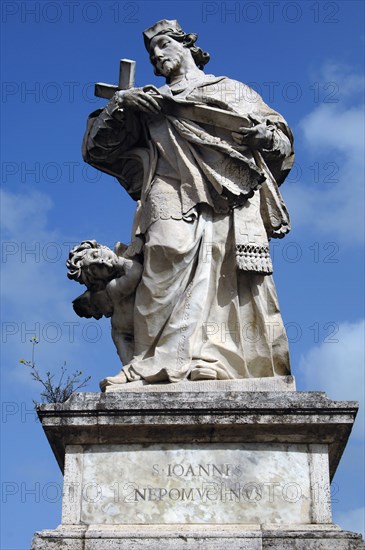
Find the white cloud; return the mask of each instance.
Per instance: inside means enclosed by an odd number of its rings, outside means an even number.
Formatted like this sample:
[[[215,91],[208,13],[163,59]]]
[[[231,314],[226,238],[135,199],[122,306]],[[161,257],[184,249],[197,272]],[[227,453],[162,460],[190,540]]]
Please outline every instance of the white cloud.
[[[355,532],[365,534],[365,508],[361,507],[363,508],[358,508],[349,510],[345,512],[344,511],[335,513],[334,516],[334,521],[339,524],[342,529]]]
[[[333,83],[337,88],[341,99],[345,99],[349,96],[353,96],[357,94],[362,94],[365,88],[365,76],[362,74],[358,74],[351,71],[351,68],[334,60],[330,60],[324,64],[319,73],[312,75],[314,80],[320,81],[324,83],[324,85]]]
[[[349,157],[353,156],[357,159],[359,153],[363,151],[364,145],[363,123],[364,121],[364,106],[355,106],[344,110],[339,104],[326,104],[324,103],[302,120],[300,126],[307,144],[314,150],[321,150],[325,151],[333,149],[343,153]]]
[[[43,237],[50,234],[45,229],[48,214],[53,205],[51,199],[43,193],[36,191],[32,191],[21,195],[9,192],[10,191],[0,190],[2,214],[1,222],[3,231],[7,231],[15,239],[29,234],[38,238]]]
[[[2,296],[11,307],[14,314],[23,318],[31,317],[36,310],[39,317],[48,318],[50,314],[53,319],[56,315],[64,312],[63,308],[67,295],[64,287],[60,282],[66,274],[64,263],[67,249],[61,245],[64,241],[58,231],[50,229],[48,225],[48,217],[53,205],[49,197],[43,193],[32,191],[23,195],[1,190],[1,203],[3,211],[1,221],[3,238],[2,247],[2,266],[1,273],[3,281],[2,290]]]
[[[91,354],[96,358],[101,351],[104,339],[108,342],[109,352],[115,352],[110,338],[108,321],[104,320],[100,322],[78,318],[73,311],[71,303],[75,297],[83,292],[83,288],[67,280],[65,261],[68,254],[70,238],[50,223],[53,205],[51,200],[46,194],[35,191],[19,194],[6,191],[1,191],[1,202],[3,210],[2,223],[3,241],[2,245],[1,290],[4,308],[4,312],[2,320],[3,364],[2,374],[7,382],[15,381],[28,385],[28,391],[39,390],[40,386],[31,380],[29,370],[18,363],[21,358],[29,359],[31,355],[31,345],[29,341],[35,335],[41,340],[36,349],[36,363],[42,373],[46,371],[58,372],[65,360],[71,373],[80,368],[88,375],[87,357]],[[110,363],[118,365],[117,360]],[[89,346],[95,341],[94,348]]]
[[[365,320],[354,323],[344,323],[339,325],[339,330],[336,335],[338,342],[332,342],[324,343],[309,350],[307,354],[300,360],[299,369],[302,374],[306,388],[313,390],[313,388],[326,392],[331,399],[340,400],[359,401],[360,407],[353,432],[353,438],[364,439],[364,409],[365,405],[364,394],[364,344]]]
[[[284,194],[295,225],[310,225],[312,229],[347,244],[358,244],[364,242],[364,105],[354,104],[355,94],[364,88],[363,76],[345,73],[340,78],[340,67],[333,65],[324,68],[325,82],[332,78],[342,82],[340,88],[340,101],[336,103],[322,103],[300,121],[299,128],[312,163],[318,162],[326,176],[331,170],[325,172],[323,168],[326,162],[331,162],[334,168],[337,164],[338,169],[331,182],[326,184],[308,185],[305,181],[287,185]]]

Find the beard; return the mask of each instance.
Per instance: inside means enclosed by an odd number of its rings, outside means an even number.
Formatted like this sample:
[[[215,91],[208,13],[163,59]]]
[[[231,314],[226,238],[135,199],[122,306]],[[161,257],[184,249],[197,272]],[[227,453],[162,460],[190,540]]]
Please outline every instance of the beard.
[[[158,66],[158,70],[163,76],[167,77],[181,66],[181,63],[183,56],[182,54],[176,54],[172,57],[170,57],[165,60],[160,64],[159,62]]]

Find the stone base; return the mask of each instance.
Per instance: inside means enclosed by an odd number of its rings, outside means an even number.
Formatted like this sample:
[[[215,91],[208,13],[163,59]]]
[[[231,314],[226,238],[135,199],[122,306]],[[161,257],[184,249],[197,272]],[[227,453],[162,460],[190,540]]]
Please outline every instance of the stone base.
[[[246,525],[244,529],[240,526],[232,525],[218,527],[209,524],[203,527],[182,525],[128,526],[123,527],[99,526],[90,525],[89,527],[61,527],[52,531],[43,531],[35,534],[31,550],[187,550],[341,550],[364,550],[364,544],[360,534],[345,532],[335,525],[319,525],[313,526],[303,525],[280,527],[276,525]]]
[[[296,391],[295,380],[293,376],[276,376],[274,377],[252,378],[228,380],[209,380],[195,381],[185,380],[175,383],[161,383],[151,384],[143,380],[122,384],[117,384],[110,386],[106,386],[105,393],[116,392],[122,392],[127,393],[131,392],[156,393],[164,393],[177,392],[181,393],[214,392],[277,392]]]
[[[234,380],[220,383],[205,382],[172,388],[136,387],[136,391],[73,394],[66,403],[39,406],[38,413],[52,449],[64,475],[62,523],[58,530],[37,532],[33,542],[33,550],[180,550],[287,550],[363,550],[361,535],[345,532],[331,523],[330,484],[351,431],[357,409],[356,402],[333,402],[322,393],[288,391],[293,381],[287,380],[286,391],[240,391]]]

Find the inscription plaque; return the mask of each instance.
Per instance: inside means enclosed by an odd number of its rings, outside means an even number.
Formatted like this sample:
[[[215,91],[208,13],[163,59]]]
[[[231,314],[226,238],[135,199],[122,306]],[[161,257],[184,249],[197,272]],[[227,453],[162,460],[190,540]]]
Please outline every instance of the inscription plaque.
[[[85,524],[167,524],[172,523],[205,524],[300,523],[312,523],[311,508],[325,495],[313,476],[311,456],[321,454],[319,449],[311,450],[311,445],[295,444],[214,444],[184,445],[162,444],[144,445],[135,444],[131,445],[94,445],[77,447],[78,452],[69,454],[68,468],[78,471],[77,480],[68,486],[66,470],[64,495],[65,509],[79,510],[72,515]]]

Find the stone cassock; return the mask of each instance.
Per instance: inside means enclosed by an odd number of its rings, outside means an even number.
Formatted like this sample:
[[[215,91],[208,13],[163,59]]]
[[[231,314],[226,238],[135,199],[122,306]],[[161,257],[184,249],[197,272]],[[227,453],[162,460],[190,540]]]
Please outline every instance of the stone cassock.
[[[148,382],[213,379],[230,379],[286,375],[290,373],[288,343],[280,313],[272,273],[272,265],[269,253],[269,238],[284,236],[290,229],[289,218],[278,187],[283,182],[293,163],[292,134],[282,116],[266,105],[258,94],[242,83],[226,78],[205,74],[202,69],[209,60],[209,55],[196,46],[197,35],[184,33],[176,21],[162,20],[144,32],[145,44],[156,74],[166,77],[166,84],[158,90],[148,87],[116,92],[105,108],[90,114],[83,144],[83,159],[96,168],[116,177],[132,198],[138,201],[131,246],[143,254],[143,273],[136,290],[134,309],[134,356],[116,377],[111,376],[102,381],[102,387],[142,379]],[[216,123],[207,124],[165,113],[156,97],[166,97],[199,105],[207,105],[228,114],[235,113],[245,122],[238,132]]]

